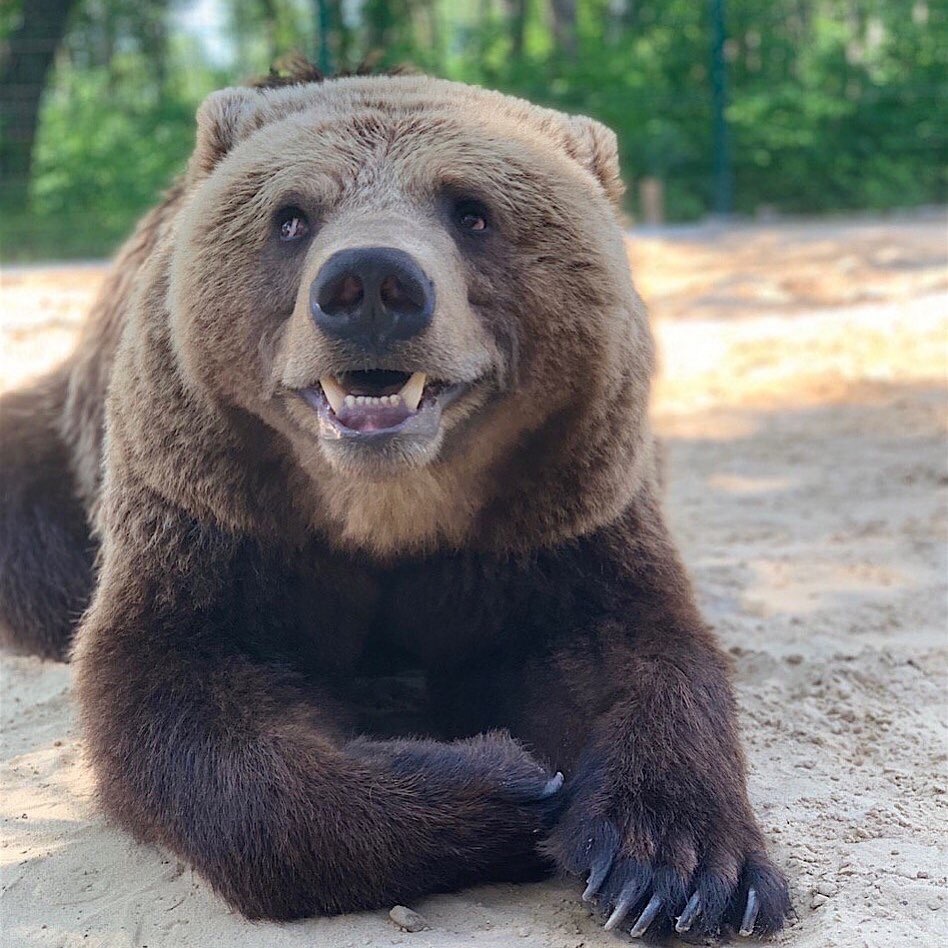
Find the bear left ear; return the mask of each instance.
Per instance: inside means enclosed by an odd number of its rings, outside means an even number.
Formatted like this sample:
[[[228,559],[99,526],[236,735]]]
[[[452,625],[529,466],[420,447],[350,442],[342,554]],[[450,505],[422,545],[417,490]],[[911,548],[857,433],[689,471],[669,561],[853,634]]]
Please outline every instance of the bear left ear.
[[[202,103],[197,112],[197,127],[196,146],[190,164],[191,169],[204,174],[209,173],[224,156],[240,141],[260,126],[262,119],[261,114],[262,94],[254,88],[228,88],[210,94]]]
[[[617,207],[621,206],[621,200],[625,189],[620,174],[617,136],[611,129],[599,122],[584,116],[571,116],[568,120],[568,129],[573,157],[597,178],[611,202]]]

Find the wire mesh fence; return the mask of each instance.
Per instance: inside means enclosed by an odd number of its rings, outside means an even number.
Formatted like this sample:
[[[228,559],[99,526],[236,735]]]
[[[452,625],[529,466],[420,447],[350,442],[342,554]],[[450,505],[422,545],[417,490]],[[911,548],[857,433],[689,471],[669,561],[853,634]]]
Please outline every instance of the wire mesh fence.
[[[575,0],[553,4],[547,0],[63,0],[9,0],[0,9],[0,232],[4,255],[99,253],[109,248],[181,169],[191,144],[194,108],[209,90],[266,72],[279,57],[295,49],[331,70],[351,70],[365,63],[378,70],[409,62],[421,71],[491,86],[572,112],[590,113],[618,131],[630,212],[641,212],[642,181],[659,182],[663,215],[673,220],[697,218],[713,210],[800,212],[941,202],[948,196],[948,138],[940,109],[948,96],[948,11],[943,0],[755,0]]]

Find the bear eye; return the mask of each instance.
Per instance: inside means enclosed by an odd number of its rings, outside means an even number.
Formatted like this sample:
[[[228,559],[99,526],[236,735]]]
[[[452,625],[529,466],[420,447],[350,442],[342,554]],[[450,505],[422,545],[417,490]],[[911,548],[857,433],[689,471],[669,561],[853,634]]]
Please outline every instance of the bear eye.
[[[458,226],[466,231],[481,233],[488,229],[488,216],[486,208],[480,202],[471,200],[460,201],[456,207],[455,216]]]
[[[284,242],[295,242],[309,235],[310,227],[306,214],[299,208],[290,206],[279,211],[276,218],[276,227],[280,240]]]

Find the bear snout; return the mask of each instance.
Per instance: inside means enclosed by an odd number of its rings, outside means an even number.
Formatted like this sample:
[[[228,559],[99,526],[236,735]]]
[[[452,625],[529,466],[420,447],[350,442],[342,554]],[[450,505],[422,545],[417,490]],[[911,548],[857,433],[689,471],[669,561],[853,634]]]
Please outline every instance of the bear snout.
[[[391,247],[360,247],[341,250],[332,255],[320,269],[310,287],[310,311],[319,330],[330,338],[354,345],[368,354],[379,356],[385,353],[393,343],[413,338],[423,332],[431,322],[435,303],[435,289],[432,281],[413,257],[404,251]]]

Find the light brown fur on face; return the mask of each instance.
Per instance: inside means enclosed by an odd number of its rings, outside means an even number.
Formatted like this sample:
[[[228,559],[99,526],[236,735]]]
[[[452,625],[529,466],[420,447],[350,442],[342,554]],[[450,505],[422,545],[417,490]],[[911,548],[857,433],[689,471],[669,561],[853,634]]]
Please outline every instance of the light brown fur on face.
[[[614,138],[600,126],[492,93],[425,78],[344,79],[328,85],[263,91],[231,90],[213,96],[202,109],[190,187],[178,216],[167,278],[170,319],[161,314],[141,317],[160,320],[194,411],[234,407],[262,419],[276,452],[304,473],[292,515],[325,532],[336,543],[381,554],[474,544],[524,547],[572,536],[616,514],[652,465],[644,409],[653,351],[642,307],[629,281],[615,201],[619,193]],[[486,386],[445,416],[438,440],[424,456],[407,458],[404,470],[373,472],[319,443],[313,412],[292,391],[345,364],[313,324],[308,308],[308,287],[324,261],[341,247],[392,246],[411,252],[435,283],[438,303],[431,328],[391,363],[454,380],[486,380]],[[440,214],[438,199],[445,188],[476,192],[494,213],[495,247],[479,259],[458,246]],[[562,446],[541,474],[547,490],[563,494],[557,503],[499,518],[486,513],[537,477],[530,464],[509,466],[510,452],[518,440],[545,435]],[[272,214],[286,202],[312,207],[320,226],[304,254],[289,260],[269,256]],[[136,415],[160,400],[136,390],[126,411]]]
[[[653,348],[643,308],[629,278],[618,212],[620,189],[614,136],[601,125],[479,89],[424,78],[388,77],[215,93],[200,110],[197,146],[186,176],[128,241],[71,361],[32,388],[4,397],[0,419],[0,625],[13,643],[64,658],[81,612],[73,653],[82,723],[103,809],[138,838],[164,846],[196,868],[231,905],[250,918],[284,919],[378,907],[480,882],[533,880],[556,868],[587,881],[586,897],[614,925],[656,939],[684,926],[697,938],[777,931],[789,911],[786,882],[769,860],[750,806],[726,661],[701,617],[663,518],[655,453],[647,419]],[[321,399],[323,381],[371,372],[434,379],[422,426],[342,429]],[[346,297],[364,323],[332,324],[318,294],[333,263],[354,253],[383,261]],[[381,284],[396,271],[395,287],[414,309],[385,310]],[[283,241],[280,210],[311,225]],[[459,208],[476,204],[477,231],[462,229]]]

